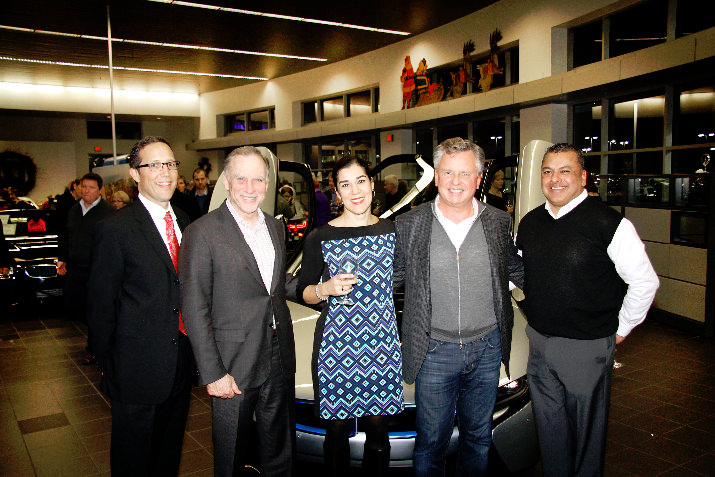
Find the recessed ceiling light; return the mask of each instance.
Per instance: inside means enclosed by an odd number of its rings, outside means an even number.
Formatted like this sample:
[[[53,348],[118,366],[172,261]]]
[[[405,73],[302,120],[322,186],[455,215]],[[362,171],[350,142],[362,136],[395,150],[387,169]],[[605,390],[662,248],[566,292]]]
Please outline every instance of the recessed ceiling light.
[[[113,66],[112,70],[120,70],[146,72],[172,74],[179,75],[200,76],[226,78],[257,80],[266,80],[269,78],[238,75],[207,73],[157,69],[131,67],[117,66]],[[81,63],[68,62],[19,58],[0,56],[0,60],[11,61],[26,63],[43,64],[61,66],[65,66],[100,69],[109,69],[108,65],[85,64]]]
[[[241,9],[204,4],[178,0],[148,0],[154,2],[212,10],[250,15],[261,16],[271,18],[311,23],[354,29],[390,34],[406,36],[411,33],[405,32],[371,27],[331,21],[277,14]]]
[[[126,39],[113,37],[111,42],[135,44],[173,48],[188,49],[204,51],[210,51],[226,53],[273,57],[311,61],[324,62],[328,59],[323,58],[303,56],[245,50],[239,50],[206,46],[182,44],[176,43],[146,41],[142,40]],[[70,33],[10,26],[8,25],[0,25],[0,29],[55,36],[69,37],[82,39],[108,41],[108,37]]]

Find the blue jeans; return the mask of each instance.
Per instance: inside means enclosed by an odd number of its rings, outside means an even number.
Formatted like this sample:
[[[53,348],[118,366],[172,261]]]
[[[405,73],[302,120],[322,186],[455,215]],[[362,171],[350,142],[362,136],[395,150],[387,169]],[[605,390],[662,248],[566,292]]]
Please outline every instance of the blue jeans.
[[[456,408],[459,431],[459,449],[457,463],[457,475],[470,476],[486,475],[491,438],[492,417],[495,404],[500,371],[501,353],[500,332],[498,327],[480,339],[463,345],[430,339],[428,353],[417,377],[415,389],[417,414],[416,422],[417,434],[413,457],[415,476],[444,476],[446,454],[453,429]]]

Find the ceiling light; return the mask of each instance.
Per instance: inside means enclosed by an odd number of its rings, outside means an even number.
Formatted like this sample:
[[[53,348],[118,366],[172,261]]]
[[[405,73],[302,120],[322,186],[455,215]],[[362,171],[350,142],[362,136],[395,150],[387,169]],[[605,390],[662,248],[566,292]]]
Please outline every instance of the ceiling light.
[[[327,59],[323,58],[293,55],[274,53],[260,52],[245,50],[238,50],[223,48],[184,44],[127,39],[113,37],[112,42],[135,44],[173,48],[188,49],[204,51],[210,51],[235,54],[240,54],[284,58],[311,61],[325,62]],[[108,41],[107,37],[44,30],[34,29],[4,25],[0,25],[1,29],[55,36],[69,37],[73,38],[95,40]]]
[[[153,2],[162,3],[212,10],[250,15],[260,16],[270,18],[303,22],[354,29],[390,34],[406,36],[411,34],[408,32],[397,31],[344,23],[300,17],[270,13],[260,12],[249,10],[217,6],[178,0],[148,0]]]
[[[266,80],[269,78],[238,75],[207,73],[157,69],[131,67],[117,66],[113,66],[113,70],[120,70],[144,72],[161,73],[180,75],[200,76],[224,78],[244,79],[253,80]],[[81,67],[85,68],[108,69],[108,65],[99,65],[78,63],[57,61],[31,59],[25,58],[19,58],[0,56],[0,60],[11,61],[26,63],[43,64],[61,66]]]

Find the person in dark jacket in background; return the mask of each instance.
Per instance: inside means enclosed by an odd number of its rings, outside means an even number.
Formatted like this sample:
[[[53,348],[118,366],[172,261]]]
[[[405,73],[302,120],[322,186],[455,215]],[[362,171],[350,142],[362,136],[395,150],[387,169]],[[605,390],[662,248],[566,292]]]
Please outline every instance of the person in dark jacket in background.
[[[209,184],[209,180],[206,171],[201,167],[194,169],[193,176],[194,189],[190,192],[190,196],[195,202],[199,211],[199,216],[202,216],[208,213],[212,195],[213,189]]]
[[[81,196],[81,178],[76,178],[69,182],[64,191],[61,195],[57,197],[57,201],[55,207],[57,214],[58,233],[61,234],[65,227],[69,211],[73,205],[75,205]]]
[[[92,232],[97,223],[115,212],[114,208],[100,196],[103,183],[102,177],[94,173],[88,173],[81,178],[81,199],[71,207],[68,213],[66,227],[60,235],[57,268],[57,273],[65,278],[63,294],[65,306],[66,318],[71,319],[78,319],[86,323],[86,310],[87,288],[91,258]],[[88,345],[88,351],[82,362],[89,365],[94,361]]]

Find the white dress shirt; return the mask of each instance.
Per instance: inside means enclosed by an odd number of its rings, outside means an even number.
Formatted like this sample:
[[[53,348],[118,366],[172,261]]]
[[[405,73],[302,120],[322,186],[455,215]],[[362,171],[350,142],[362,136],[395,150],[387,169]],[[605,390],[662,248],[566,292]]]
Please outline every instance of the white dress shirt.
[[[175,234],[180,245],[182,238],[182,234],[176,218],[176,216],[170,204],[167,209],[165,209],[159,205],[149,200],[140,193],[138,197],[142,204],[145,206],[149,213],[170,254],[170,250],[166,230],[166,222],[164,218],[167,211],[170,211],[173,222]]]
[[[633,224],[624,217],[619,224],[610,244],[607,248],[607,254],[614,264],[618,274],[628,286],[618,318],[619,322],[617,335],[625,337],[637,326],[642,323],[653,301],[659,285],[659,280],[645,251],[645,247],[638,235]],[[559,209],[557,214],[553,213],[547,200],[545,204],[547,212],[556,220],[566,215],[588,197],[587,191],[583,190],[581,194]]]
[[[481,211],[477,200],[473,198],[472,201],[473,210],[472,215],[457,223],[452,222],[451,220],[444,216],[438,205],[440,200],[438,195],[432,205],[433,212],[437,219],[444,229],[457,251],[459,251],[460,247],[470,230],[473,224],[477,219]]]
[[[275,261],[275,251],[265,219],[264,215],[260,209],[258,211],[258,220],[255,226],[253,226],[245,220],[239,216],[229,199],[226,199],[226,203],[230,212],[240,229],[255,258],[263,281],[267,291],[270,294]],[[272,314],[272,326],[275,330],[275,316]]]
[[[240,229],[255,258],[262,278],[267,291],[270,293],[272,282],[272,278],[275,260],[275,251],[263,213],[258,209],[258,221],[254,226],[239,216],[229,199],[225,199],[228,208]]]

